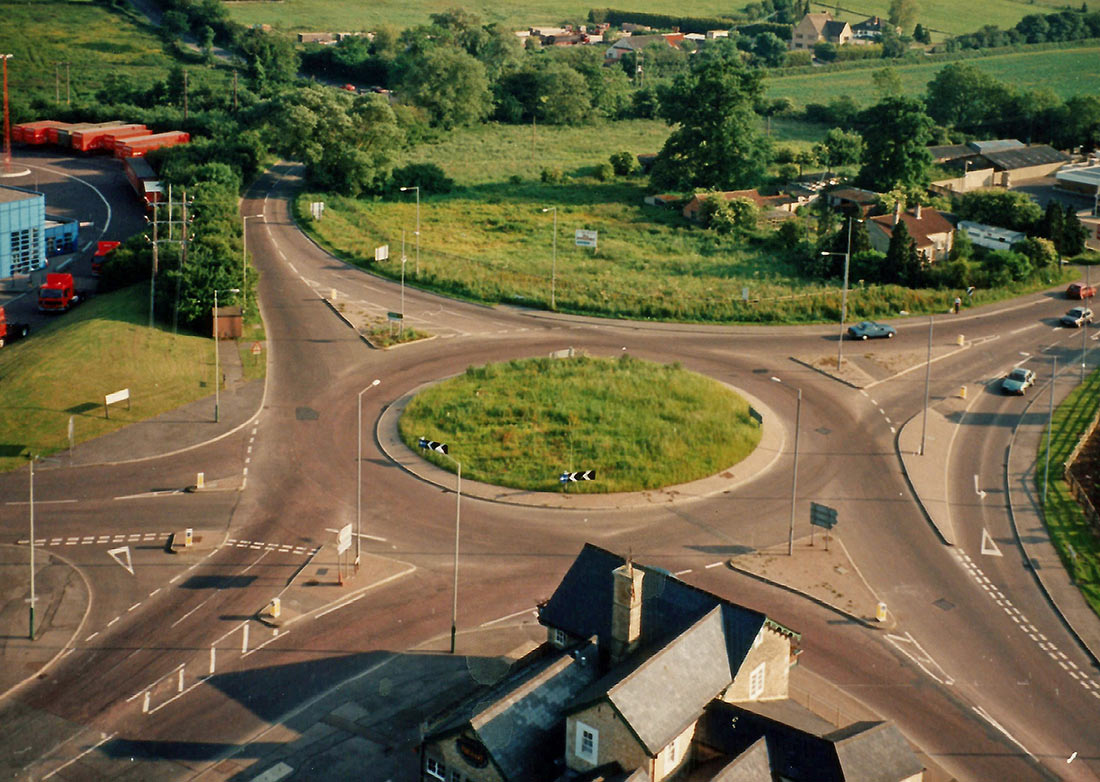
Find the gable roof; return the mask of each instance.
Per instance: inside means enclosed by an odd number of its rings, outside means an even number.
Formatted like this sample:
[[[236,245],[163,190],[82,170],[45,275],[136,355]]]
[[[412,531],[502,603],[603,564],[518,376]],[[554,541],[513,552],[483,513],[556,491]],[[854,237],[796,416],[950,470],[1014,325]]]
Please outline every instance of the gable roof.
[[[922,771],[922,765],[910,748],[906,740],[892,723],[881,722],[859,722],[822,737],[832,743],[845,782],[898,782]]]
[[[493,686],[480,689],[449,712],[443,721],[430,728],[425,741],[440,740],[469,731],[475,734],[487,750],[493,763],[506,780],[534,780],[546,778],[560,752],[565,706],[598,675],[597,654],[590,642],[570,651],[562,651],[511,672]]]
[[[612,704],[650,755],[654,756],[701,715],[707,704],[729,686],[736,672],[731,666],[722,606],[716,606],[688,629],[651,654],[639,653],[579,694],[570,712],[574,712],[604,697]]]
[[[824,25],[823,34],[827,39],[839,39],[842,34],[846,31],[851,32],[848,22],[831,20]]]
[[[880,33],[887,29],[888,25],[880,16],[872,16],[863,21],[851,25],[853,32],[859,31],[874,32]]]
[[[772,781],[771,763],[765,738],[761,737],[733,760],[712,777],[712,782],[768,782]]]
[[[930,237],[935,234],[951,233],[955,230],[951,222],[938,211],[930,207],[926,207],[921,209],[921,218],[917,219],[916,215],[912,212],[903,212],[900,216],[918,249],[934,246],[935,242]],[[871,222],[885,233],[888,238],[893,236],[894,218],[893,214],[870,217]]]
[[[833,20],[833,15],[829,12],[815,12],[806,14],[797,26],[800,27],[807,23],[820,35],[827,23]]]
[[[991,163],[997,169],[1010,171],[1016,169],[1039,165],[1068,162],[1070,157],[1047,145],[1033,145],[1000,150],[983,152],[982,156]]]

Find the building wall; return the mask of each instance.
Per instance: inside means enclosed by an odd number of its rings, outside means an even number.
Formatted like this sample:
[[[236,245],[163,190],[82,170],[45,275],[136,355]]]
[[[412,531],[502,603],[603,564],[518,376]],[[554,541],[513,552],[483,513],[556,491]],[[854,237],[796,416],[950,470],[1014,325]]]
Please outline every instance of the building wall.
[[[1010,177],[1011,183],[1014,185],[1022,181],[1047,177],[1052,175],[1064,166],[1066,162],[1056,162],[1032,166],[1013,169],[1006,172]]]
[[[640,767],[650,768],[650,757],[612,706],[607,701],[602,701],[568,717],[566,721],[566,736],[565,759],[567,767],[581,772],[612,761],[618,761],[624,769],[630,770]],[[587,759],[577,754],[577,722],[595,729],[598,737],[595,760]]]
[[[684,767],[691,753],[693,740],[697,727],[697,723],[692,723],[666,747],[660,752],[655,760],[655,769],[653,782],[659,782],[669,777]]]
[[[426,745],[423,753],[420,778],[422,782],[440,782],[440,772],[445,782],[502,782],[507,782],[491,762],[483,768],[476,768],[458,749],[456,737],[452,737]],[[436,767],[436,773],[429,772],[429,768],[433,762],[443,764],[442,772]],[[474,738],[472,734],[466,738]],[[455,777],[456,772],[461,777]]]
[[[758,635],[753,647],[746,656],[733,681],[721,698],[727,702],[733,703],[743,701],[784,699],[788,697],[789,670],[790,664],[790,640],[786,636],[764,627]],[[752,674],[764,663],[763,691],[757,693],[752,691]]]
[[[26,274],[45,265],[45,197],[40,194],[29,194],[27,198],[0,202],[0,278],[10,277],[14,274]]]

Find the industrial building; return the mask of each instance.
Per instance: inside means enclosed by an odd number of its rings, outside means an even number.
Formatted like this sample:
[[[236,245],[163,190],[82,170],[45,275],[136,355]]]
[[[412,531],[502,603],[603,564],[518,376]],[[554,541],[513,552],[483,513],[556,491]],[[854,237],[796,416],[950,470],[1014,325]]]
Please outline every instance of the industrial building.
[[[45,198],[43,194],[20,188],[0,186],[0,278],[7,278],[17,274],[27,274],[46,265],[46,235]]]

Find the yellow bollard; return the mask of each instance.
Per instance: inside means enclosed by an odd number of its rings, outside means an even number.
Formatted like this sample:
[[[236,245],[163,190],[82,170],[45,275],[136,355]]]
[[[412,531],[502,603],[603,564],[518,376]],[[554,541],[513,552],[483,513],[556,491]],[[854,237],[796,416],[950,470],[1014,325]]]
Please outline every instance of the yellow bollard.
[[[876,621],[881,622],[879,623],[886,621],[887,615],[887,605],[883,602],[879,602],[876,607],[876,616],[875,614]]]
[[[193,528],[186,528],[184,535],[184,546],[189,547],[193,545]]]
[[[959,346],[963,346],[965,342],[964,335],[960,334],[957,337],[957,345]]]
[[[967,399],[967,388],[965,385],[960,387],[959,395],[961,399]]]
[[[272,618],[279,618],[281,611],[281,599],[277,597],[273,598],[269,606],[269,613]]]
[[[196,480],[196,488],[200,489],[204,488],[204,472],[198,472]]]

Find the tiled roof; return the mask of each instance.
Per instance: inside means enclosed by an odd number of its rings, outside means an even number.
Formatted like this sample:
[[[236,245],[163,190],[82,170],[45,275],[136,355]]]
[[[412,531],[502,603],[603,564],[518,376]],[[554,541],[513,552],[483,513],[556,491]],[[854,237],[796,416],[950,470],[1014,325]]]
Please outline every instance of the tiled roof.
[[[913,212],[904,212],[900,217],[914,241],[918,249],[934,245],[936,243],[929,237],[934,234],[950,233],[954,231],[954,226],[939,212],[932,208],[923,208],[919,221]],[[888,237],[893,236],[894,214],[889,214],[869,218],[873,223],[883,230]]]

